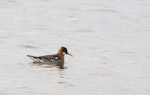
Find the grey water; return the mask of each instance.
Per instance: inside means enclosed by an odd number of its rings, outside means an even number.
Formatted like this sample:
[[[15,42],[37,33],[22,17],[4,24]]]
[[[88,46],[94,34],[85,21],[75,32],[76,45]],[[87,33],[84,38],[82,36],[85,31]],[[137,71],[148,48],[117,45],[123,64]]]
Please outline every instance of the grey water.
[[[4,0],[0,2],[0,95],[72,95],[142,95],[150,95],[150,63],[150,47],[149,43],[150,37],[150,18],[149,20],[150,14],[149,10],[150,8],[150,0],[76,0],[13,0]],[[54,66],[40,65],[32,64],[30,59],[25,56],[29,54],[34,55],[40,55],[55,54],[61,46],[66,46],[73,57],[65,55],[65,69],[60,69]]]

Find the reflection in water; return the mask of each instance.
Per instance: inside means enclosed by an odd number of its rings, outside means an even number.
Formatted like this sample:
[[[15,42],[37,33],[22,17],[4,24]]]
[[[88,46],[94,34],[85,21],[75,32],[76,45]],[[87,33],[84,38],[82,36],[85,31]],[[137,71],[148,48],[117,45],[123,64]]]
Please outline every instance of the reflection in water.
[[[62,67],[58,66],[54,64],[50,64],[37,62],[30,62],[31,65],[40,66],[44,68],[50,68],[55,67],[56,69],[56,67],[60,69],[61,70],[66,69],[68,68],[64,66]]]
[[[65,67],[62,69],[59,68],[59,66],[52,65],[40,63],[34,62],[32,62],[28,64],[31,64],[33,66],[37,66],[43,68],[44,69],[45,67],[46,71],[48,68],[48,71],[44,73],[48,73],[49,78],[50,77],[53,79],[49,79],[52,81],[50,82],[55,81],[54,84],[55,82],[61,86],[66,88],[67,87],[73,87],[74,86],[72,82],[68,81],[71,79],[69,77],[68,79],[67,71],[66,73],[67,67]],[[54,75],[55,79],[54,81],[52,75],[53,77]],[[51,74],[49,74],[49,73],[53,73]],[[47,80],[49,80],[48,78]]]
[[[59,79],[58,84],[62,85],[64,87],[74,87],[74,85],[68,81],[67,80],[66,76],[68,76],[64,73],[66,72],[62,69],[57,70],[59,71]]]
[[[60,78],[64,78],[64,74],[65,76],[63,69],[58,70],[59,72],[59,76]]]

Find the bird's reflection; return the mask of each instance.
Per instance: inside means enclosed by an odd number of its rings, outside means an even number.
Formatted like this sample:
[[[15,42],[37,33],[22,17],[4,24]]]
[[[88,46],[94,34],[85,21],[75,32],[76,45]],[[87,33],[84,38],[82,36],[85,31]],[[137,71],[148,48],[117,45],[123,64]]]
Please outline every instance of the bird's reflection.
[[[54,68],[52,67],[57,68],[61,71],[65,69],[67,69],[67,67],[63,66],[64,67],[60,66],[59,66],[52,64],[45,64],[47,63],[43,64],[45,63],[35,62],[34,62],[29,63],[35,66],[40,66],[44,68]]]

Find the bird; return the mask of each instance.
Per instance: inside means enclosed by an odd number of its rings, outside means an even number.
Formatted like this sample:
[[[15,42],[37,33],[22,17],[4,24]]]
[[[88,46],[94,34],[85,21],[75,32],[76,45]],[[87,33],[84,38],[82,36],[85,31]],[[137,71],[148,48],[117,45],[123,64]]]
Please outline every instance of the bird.
[[[69,53],[68,52],[67,48],[62,46],[62,48],[61,46],[56,54],[48,55],[40,56],[36,56],[28,55],[26,56],[32,59],[34,63],[39,63],[46,64],[44,63],[49,64],[56,65],[57,66],[61,69],[65,68],[64,67],[64,55],[69,54],[67,55],[73,56]]]

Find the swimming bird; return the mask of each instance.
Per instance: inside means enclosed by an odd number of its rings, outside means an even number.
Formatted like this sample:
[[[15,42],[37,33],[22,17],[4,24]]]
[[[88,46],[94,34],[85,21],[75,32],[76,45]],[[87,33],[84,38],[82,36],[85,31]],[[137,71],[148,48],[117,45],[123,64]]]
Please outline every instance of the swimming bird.
[[[41,63],[51,64],[54,65],[59,66],[59,68],[63,69],[64,67],[64,55],[69,54],[67,55],[73,56],[69,53],[68,52],[68,51],[66,47],[60,47],[60,49],[59,49],[57,54],[48,55],[40,56],[36,56],[26,55],[34,61],[32,62]]]

